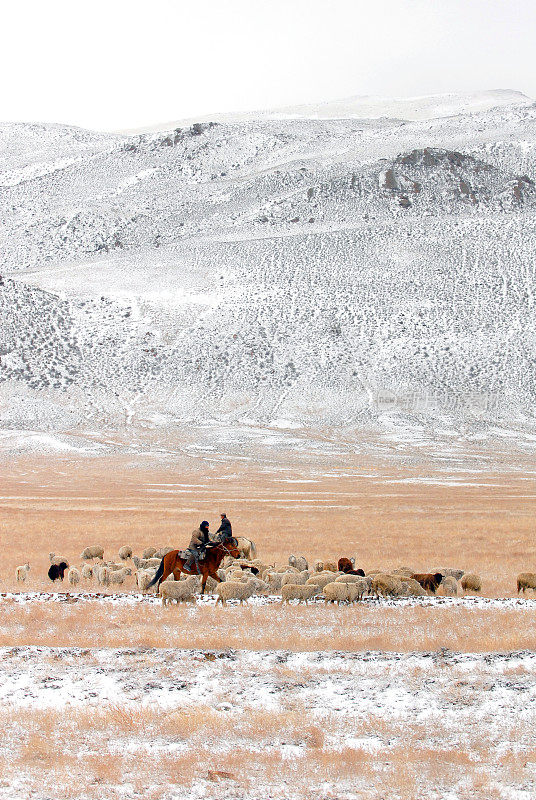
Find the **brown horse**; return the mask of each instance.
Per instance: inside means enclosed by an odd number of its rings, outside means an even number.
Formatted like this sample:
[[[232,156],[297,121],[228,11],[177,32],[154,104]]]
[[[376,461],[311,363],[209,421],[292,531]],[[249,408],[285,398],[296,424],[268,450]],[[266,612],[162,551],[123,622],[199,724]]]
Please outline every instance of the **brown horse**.
[[[212,577],[218,583],[222,581],[216,573],[225,556],[229,555],[236,559],[240,556],[237,540],[233,537],[223,542],[210,543],[207,547],[205,558],[198,562],[202,577],[202,595],[204,592],[208,576]],[[182,571],[186,574],[198,574],[195,569],[195,562],[191,569],[185,570],[184,565],[187,559],[182,558],[179,554],[180,550],[173,550],[164,556],[148,588],[156,584],[157,594],[161,582],[173,573],[174,579],[179,580]]]

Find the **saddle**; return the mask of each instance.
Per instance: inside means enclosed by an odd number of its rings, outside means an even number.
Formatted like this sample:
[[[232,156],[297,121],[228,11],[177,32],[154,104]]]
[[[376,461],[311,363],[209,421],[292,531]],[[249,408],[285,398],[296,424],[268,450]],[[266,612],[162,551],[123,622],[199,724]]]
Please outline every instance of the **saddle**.
[[[179,550],[178,552],[178,556],[185,561],[188,560],[191,555],[191,551],[188,549],[184,550]],[[200,561],[205,559],[206,553],[205,551],[198,554],[197,559],[198,560]]]

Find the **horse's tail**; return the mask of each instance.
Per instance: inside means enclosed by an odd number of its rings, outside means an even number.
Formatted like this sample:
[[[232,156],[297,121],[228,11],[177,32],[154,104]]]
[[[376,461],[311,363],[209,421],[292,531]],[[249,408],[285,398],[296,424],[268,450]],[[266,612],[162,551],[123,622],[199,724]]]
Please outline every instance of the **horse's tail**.
[[[250,556],[254,558],[256,558],[257,552],[255,543],[251,540],[250,541]]]
[[[155,585],[159,580],[162,576],[164,571],[164,558],[162,558],[161,562],[153,578],[149,584],[148,583],[148,588],[149,588]]]

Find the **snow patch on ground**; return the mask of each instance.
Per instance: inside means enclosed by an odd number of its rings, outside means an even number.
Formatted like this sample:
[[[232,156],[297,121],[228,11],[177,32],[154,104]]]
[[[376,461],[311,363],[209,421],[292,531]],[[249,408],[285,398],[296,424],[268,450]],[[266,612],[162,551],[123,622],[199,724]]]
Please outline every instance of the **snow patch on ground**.
[[[492,598],[473,596],[453,597],[425,596],[427,597],[373,598],[365,598],[360,602],[367,606],[392,607],[435,607],[472,610],[519,610],[534,613],[536,609],[536,599],[522,598]],[[0,609],[2,602],[13,602],[24,605],[44,602],[73,603],[95,603],[121,606],[160,605],[162,600],[153,594],[127,593],[110,594],[95,592],[6,592],[0,594]],[[245,603],[255,606],[281,604],[281,595],[255,596],[249,598]],[[201,606],[216,605],[217,595],[196,596],[196,605]],[[309,601],[310,606],[320,605],[324,607],[325,601],[322,596]],[[230,600],[228,605],[239,604],[238,601]],[[298,604],[297,600],[290,604]]]

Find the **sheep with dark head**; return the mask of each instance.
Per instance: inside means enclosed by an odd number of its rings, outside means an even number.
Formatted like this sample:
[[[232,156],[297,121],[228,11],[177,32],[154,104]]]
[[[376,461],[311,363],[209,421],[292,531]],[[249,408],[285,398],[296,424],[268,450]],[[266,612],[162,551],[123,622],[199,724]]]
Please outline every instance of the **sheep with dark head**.
[[[363,577],[365,576],[363,569],[354,569],[354,562],[350,559],[346,557],[341,557],[338,561],[337,567],[339,572],[342,572],[349,575],[355,575]]]
[[[438,572],[436,573],[416,573],[410,576],[412,579],[417,581],[425,590],[435,594],[443,579],[442,573]]]

